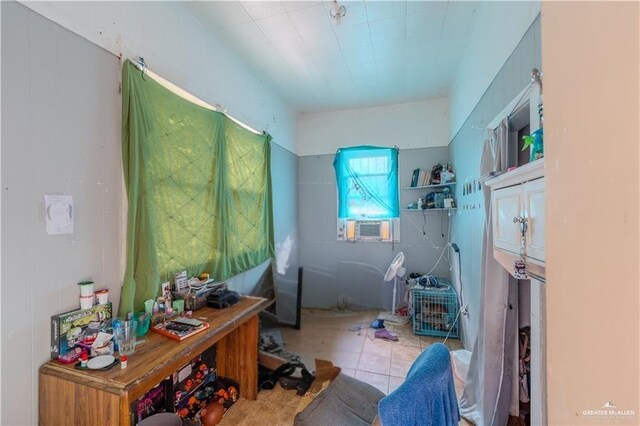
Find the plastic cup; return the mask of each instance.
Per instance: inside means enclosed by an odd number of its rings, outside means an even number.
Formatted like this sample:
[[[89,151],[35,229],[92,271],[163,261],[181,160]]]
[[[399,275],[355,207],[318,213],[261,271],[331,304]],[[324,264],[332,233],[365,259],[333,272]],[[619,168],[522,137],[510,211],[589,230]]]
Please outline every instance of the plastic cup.
[[[108,303],[109,290],[107,289],[103,289],[105,290],[100,290],[96,292],[95,293],[97,304],[103,305]]]
[[[184,310],[184,300],[182,299],[178,299],[180,300],[175,300],[172,302],[172,306],[175,311],[179,313],[182,313]]]
[[[150,322],[151,315],[144,312],[137,312],[134,316],[138,323],[136,327],[137,327],[136,333],[138,337],[144,336],[148,333]]]
[[[144,301],[145,311],[146,313],[151,314],[153,310],[154,302],[155,301],[151,299]]]
[[[80,303],[80,309],[84,309],[83,310],[92,308],[94,300],[94,297],[92,293],[90,296],[81,296],[79,297]]]
[[[85,297],[89,296],[93,296],[94,291],[94,282],[92,281],[85,281],[78,283],[78,284],[80,291],[80,296]]]
[[[135,320],[119,321],[114,327],[114,331],[118,346],[120,355],[129,355],[134,353],[135,347],[137,323],[139,321]]]

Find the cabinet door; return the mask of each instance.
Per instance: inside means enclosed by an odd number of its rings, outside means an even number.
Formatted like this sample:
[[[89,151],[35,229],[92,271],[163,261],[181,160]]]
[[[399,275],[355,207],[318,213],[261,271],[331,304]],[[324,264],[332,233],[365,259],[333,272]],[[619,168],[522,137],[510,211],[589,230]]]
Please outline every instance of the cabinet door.
[[[496,190],[492,192],[492,208],[493,242],[495,247],[514,253],[519,254],[520,252],[521,241],[520,224],[513,222],[513,218],[522,216],[522,185],[515,186]]]
[[[523,184],[524,204],[524,213],[528,220],[528,226],[526,238],[526,253],[528,257],[544,262],[545,260],[545,179],[542,178]]]

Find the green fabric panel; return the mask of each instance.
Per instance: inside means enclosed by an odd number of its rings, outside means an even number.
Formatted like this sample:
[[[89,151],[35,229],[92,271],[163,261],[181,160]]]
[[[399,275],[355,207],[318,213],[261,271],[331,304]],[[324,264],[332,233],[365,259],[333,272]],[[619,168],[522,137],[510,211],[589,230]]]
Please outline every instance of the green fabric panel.
[[[158,296],[161,282],[170,281],[174,272],[184,269],[191,275],[197,275],[204,271],[219,279],[225,279],[256,266],[274,255],[270,162],[270,136],[256,134],[244,128],[223,114],[196,105],[173,93],[148,76],[144,76],[132,63],[126,61],[123,67],[122,90],[122,147],[124,175],[128,201],[128,222],[125,272],[119,310],[120,314],[143,309],[143,301]]]

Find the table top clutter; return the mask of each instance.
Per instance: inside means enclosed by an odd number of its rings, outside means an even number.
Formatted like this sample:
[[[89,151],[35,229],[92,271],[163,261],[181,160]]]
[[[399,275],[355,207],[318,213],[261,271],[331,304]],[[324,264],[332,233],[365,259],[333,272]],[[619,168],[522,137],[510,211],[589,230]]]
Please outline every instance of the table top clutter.
[[[137,346],[134,353],[128,357],[128,365],[126,369],[114,368],[106,371],[94,370],[79,370],[74,368],[73,364],[62,364],[54,360],[45,363],[41,368],[41,372],[64,377],[69,380],[117,394],[128,392],[130,398],[135,398],[143,393],[145,389],[159,382],[175,370],[176,364],[187,363],[193,355],[203,351],[234,330],[238,324],[255,315],[269,305],[269,301],[265,298],[245,296],[238,303],[225,309],[215,309],[206,307],[194,312],[193,318],[210,324],[208,329],[180,342],[168,338],[156,333],[150,333],[145,336],[145,343]]]

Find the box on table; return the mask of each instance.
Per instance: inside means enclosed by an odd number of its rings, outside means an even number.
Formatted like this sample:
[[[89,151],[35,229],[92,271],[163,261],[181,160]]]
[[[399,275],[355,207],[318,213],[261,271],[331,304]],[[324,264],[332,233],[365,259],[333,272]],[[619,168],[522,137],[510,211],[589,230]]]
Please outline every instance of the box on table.
[[[226,282],[221,282],[208,285],[199,290],[181,293],[176,291],[172,292],[174,299],[183,299],[185,302],[184,310],[188,311],[194,311],[206,306],[207,306],[207,297],[214,291],[220,288],[226,288]]]
[[[109,301],[107,304],[100,305],[96,305],[88,309],[80,309],[57,315],[51,316],[51,355],[52,359],[57,359],[59,355],[63,355],[76,346],[83,332],[92,321],[104,322],[112,318],[112,305]]]

